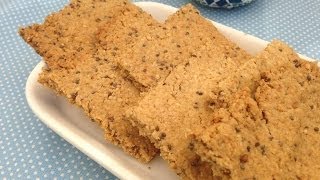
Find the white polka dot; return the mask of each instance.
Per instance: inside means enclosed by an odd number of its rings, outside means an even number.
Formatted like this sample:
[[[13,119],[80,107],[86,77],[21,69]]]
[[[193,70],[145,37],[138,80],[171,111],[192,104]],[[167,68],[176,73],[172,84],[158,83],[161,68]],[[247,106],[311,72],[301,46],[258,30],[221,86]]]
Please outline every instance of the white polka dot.
[[[29,179],[44,178],[53,179],[54,176],[58,179],[115,179],[112,175],[68,143],[43,124],[32,112],[29,108],[25,98],[25,82],[30,72],[41,59],[39,55],[20,38],[17,32],[18,27],[24,26],[37,22],[42,22],[46,15],[61,8],[68,0],[45,1],[37,0],[30,0],[26,1],[20,0],[10,0],[12,3],[6,5],[5,14],[0,9],[0,52],[0,132],[0,171],[1,177],[10,177],[10,179]],[[269,41],[272,39],[277,38],[285,41],[291,45],[299,52],[313,58],[320,59],[320,34],[319,30],[320,18],[320,3],[316,1],[311,1],[300,6],[299,1],[257,1],[250,5],[237,10],[223,11],[200,7],[200,9],[203,15],[224,24]],[[178,7],[189,1],[186,0],[153,0]],[[0,4],[9,0],[0,0]]]

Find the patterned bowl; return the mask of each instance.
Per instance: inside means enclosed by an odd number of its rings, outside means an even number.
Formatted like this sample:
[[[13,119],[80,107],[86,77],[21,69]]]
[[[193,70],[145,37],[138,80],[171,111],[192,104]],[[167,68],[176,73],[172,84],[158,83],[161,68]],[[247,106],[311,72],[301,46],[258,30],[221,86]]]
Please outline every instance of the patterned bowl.
[[[216,8],[226,8],[230,9],[231,8],[242,6],[249,3],[253,1],[254,0],[194,0],[196,1],[203,5]]]

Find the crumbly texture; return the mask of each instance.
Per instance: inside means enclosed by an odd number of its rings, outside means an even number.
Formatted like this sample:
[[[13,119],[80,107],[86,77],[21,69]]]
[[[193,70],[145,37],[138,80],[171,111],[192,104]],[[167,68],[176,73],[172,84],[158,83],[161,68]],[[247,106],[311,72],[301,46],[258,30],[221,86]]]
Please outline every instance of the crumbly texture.
[[[200,160],[200,157],[188,148],[188,136],[193,130],[206,125],[211,119],[211,110],[207,107],[209,90],[215,84],[223,79],[229,71],[235,71],[237,66],[248,60],[250,56],[220,34],[210,21],[205,20],[193,6],[187,5],[170,17],[161,28],[160,36],[146,36],[130,46],[129,50],[125,52],[119,62],[120,66],[126,70],[130,77],[139,84],[148,90],[151,88],[139,105],[128,112],[128,117],[135,126],[139,127],[140,133],[150,138],[160,150],[161,155],[182,178],[191,179],[206,179],[214,178],[211,173],[209,164]],[[109,39],[107,35],[105,39]]]
[[[190,4],[187,4],[180,9],[174,14],[168,17],[168,18],[165,22],[168,27],[174,31],[172,35],[177,39],[177,44],[181,45],[183,51],[178,54],[182,53],[187,59],[187,55],[192,56],[197,55],[200,59],[203,54],[209,54],[213,56],[216,54],[215,49],[210,50],[206,49],[201,49],[201,47],[205,46],[209,47],[213,46],[217,47],[222,50],[226,58],[231,58],[239,65],[245,62],[252,57],[252,56],[232,42],[219,32],[217,28],[212,24],[212,22],[204,18],[196,8]],[[181,51],[181,49],[177,50]]]
[[[244,64],[239,70],[223,81],[211,91],[212,124],[202,129],[191,136],[193,149],[205,161],[211,163],[212,173],[227,179],[320,179],[320,152],[318,148],[320,144],[320,101],[320,71],[316,64],[302,60],[288,46],[281,42],[274,41],[257,57]]]
[[[190,3],[179,10],[179,11],[169,17],[165,23],[161,24],[154,22],[147,21],[142,24],[132,23],[131,19],[125,19],[120,22],[111,25],[102,26],[98,37],[101,46],[106,52],[110,52],[117,56],[117,62],[122,69],[124,69],[126,75],[142,90],[147,90],[163,81],[177,65],[187,63],[190,58],[197,57],[208,56],[208,54],[215,54],[214,49],[207,49],[203,47],[216,46],[222,49],[227,57],[231,57],[240,63],[250,57],[249,55],[219,33],[212,23],[203,18],[195,8]]]
[[[167,77],[165,81],[150,90],[140,102],[138,106],[128,111],[128,116],[132,123],[139,128],[141,134],[150,138],[160,150],[161,155],[177,173],[184,179],[210,179],[214,178],[210,170],[209,164],[201,161],[199,157],[191,150],[188,141],[188,136],[196,129],[200,128],[209,124],[213,117],[212,111],[208,106],[210,98],[209,94],[211,89],[228,74],[236,70],[237,64],[231,58],[226,58],[219,48],[209,47],[204,47],[216,52],[214,56],[207,58],[191,57],[188,63],[177,66],[175,70]]]
[[[140,9],[125,8],[123,13],[117,16],[112,22],[101,25],[98,31],[97,36],[98,42],[97,47],[99,47],[99,55],[102,57],[106,57],[113,61],[116,64],[120,65],[122,72],[124,77],[130,80],[141,90],[145,90],[145,86],[142,85],[136,81],[131,75],[127,69],[123,68],[122,64],[133,63],[138,67],[135,68],[145,68],[144,71],[147,71],[147,67],[143,66],[143,64],[138,64],[145,60],[145,58],[140,60],[136,63],[137,59],[136,56],[142,57],[144,56],[148,56],[152,50],[154,51],[160,47],[161,39],[159,38],[164,36],[163,25],[157,21],[148,14]],[[152,43],[148,44],[144,43],[145,39],[151,40],[151,37],[155,38]],[[141,51],[141,48],[146,49],[148,51]],[[127,16],[128,12],[133,16]],[[163,49],[166,47],[161,47]],[[135,48],[140,47],[137,49]]]
[[[50,68],[72,68],[84,62],[89,58],[90,58],[95,50],[95,46],[92,42],[99,25],[107,22],[112,21],[113,17],[118,15],[119,13],[129,2],[125,0],[71,0],[70,4],[65,7],[61,10],[48,16],[42,24],[36,24],[20,29],[19,33],[26,42],[33,47],[38,54],[42,56]]]
[[[95,45],[97,42],[95,38],[97,27],[102,21],[107,22],[112,21],[112,17],[116,18],[120,14],[127,13],[127,17],[131,18],[139,10],[141,9],[126,1],[113,1],[85,0],[81,1],[74,1],[68,6],[59,12],[49,16],[43,24],[39,25],[34,25],[20,30],[22,36],[44,59],[48,66],[40,75],[39,82],[66,97],[72,103],[77,105],[82,108],[87,115],[104,129],[106,139],[122,148],[126,152],[143,162],[148,162],[156,155],[158,151],[148,139],[139,135],[138,129],[132,126],[124,117],[124,113],[128,106],[132,106],[141,99],[139,90],[121,75],[121,72],[109,57],[101,56]]]

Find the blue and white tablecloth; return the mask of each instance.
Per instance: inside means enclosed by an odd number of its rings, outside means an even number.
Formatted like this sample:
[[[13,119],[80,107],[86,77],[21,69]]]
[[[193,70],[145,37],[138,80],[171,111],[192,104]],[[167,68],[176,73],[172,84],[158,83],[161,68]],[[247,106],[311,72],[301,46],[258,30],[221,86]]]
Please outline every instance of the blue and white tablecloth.
[[[83,178],[88,179],[115,179],[116,177],[93,161],[42,124],[29,108],[26,102],[24,91],[26,80],[30,72],[41,59],[18,35],[18,27],[37,22],[42,22],[45,16],[52,12],[60,9],[66,4],[68,0],[0,0],[0,179],[6,178],[11,179],[33,179],[37,177],[41,179],[51,179],[55,177],[59,179]],[[199,7],[204,16],[234,28],[267,40],[277,38],[285,41],[291,45],[300,53],[316,59],[320,59],[320,2],[315,0],[255,0],[251,5],[231,10],[222,10]],[[178,7],[191,1],[185,0],[157,0],[155,1]]]

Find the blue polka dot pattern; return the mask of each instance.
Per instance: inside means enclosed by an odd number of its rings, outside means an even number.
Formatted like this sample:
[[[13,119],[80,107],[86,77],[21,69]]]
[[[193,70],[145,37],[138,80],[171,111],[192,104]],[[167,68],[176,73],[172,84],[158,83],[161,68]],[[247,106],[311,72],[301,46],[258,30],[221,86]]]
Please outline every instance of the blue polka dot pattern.
[[[46,15],[61,8],[66,4],[68,0],[53,0],[49,1],[33,0],[8,0],[0,2],[0,126],[0,178],[15,179],[50,179],[54,178],[61,179],[116,179],[116,177],[93,161],[57,135],[40,122],[28,107],[25,99],[24,90],[26,80],[30,72],[41,59],[18,35],[18,27],[27,25],[36,22],[42,22]],[[247,6],[230,10],[213,10],[203,6],[199,7],[204,16],[226,25],[269,41],[275,38],[283,40],[290,44],[299,52],[315,59],[320,59],[320,14],[320,3],[313,0],[306,0],[303,4],[299,1],[257,0]],[[177,7],[192,1],[190,0],[154,0]]]
[[[218,8],[226,8],[230,9],[236,7],[242,6],[247,4],[253,1],[251,0],[194,0],[206,6]]]

